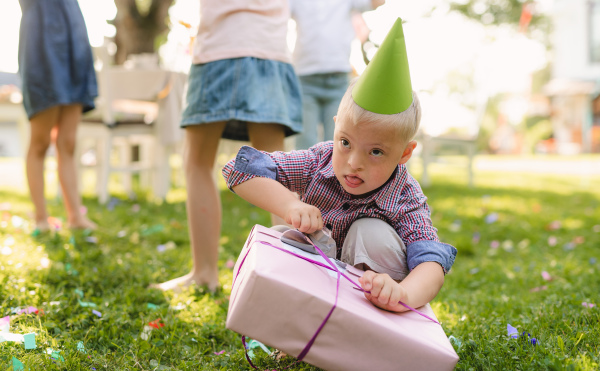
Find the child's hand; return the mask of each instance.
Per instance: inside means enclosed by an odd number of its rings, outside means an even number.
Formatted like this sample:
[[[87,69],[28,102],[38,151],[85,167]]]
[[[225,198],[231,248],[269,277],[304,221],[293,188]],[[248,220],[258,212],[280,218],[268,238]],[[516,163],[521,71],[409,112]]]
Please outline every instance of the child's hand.
[[[387,274],[376,273],[369,270],[364,273],[359,279],[360,284],[365,291],[370,291],[370,293],[365,293],[365,297],[376,306],[389,311],[398,312],[402,312],[408,310],[407,308],[397,302],[401,301],[405,303],[408,301],[408,293],[401,285],[401,284],[395,281]]]
[[[288,207],[285,213],[285,221],[300,231],[308,234],[323,229],[323,222],[320,210],[316,207],[305,203],[299,200],[295,200],[298,201],[293,203]]]

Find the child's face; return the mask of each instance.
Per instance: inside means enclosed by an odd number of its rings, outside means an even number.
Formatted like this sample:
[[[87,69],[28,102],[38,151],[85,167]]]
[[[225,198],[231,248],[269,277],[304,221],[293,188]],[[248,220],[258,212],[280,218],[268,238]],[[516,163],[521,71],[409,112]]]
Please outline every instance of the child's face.
[[[355,125],[343,117],[334,117],[335,123],[333,155],[332,159],[334,172],[338,181],[347,192],[353,195],[361,195],[372,191],[383,185],[390,177],[398,164],[402,164],[407,162],[416,146],[416,142],[412,141],[404,148],[400,146],[401,141],[395,128],[388,125],[376,123],[367,124],[359,123]]]

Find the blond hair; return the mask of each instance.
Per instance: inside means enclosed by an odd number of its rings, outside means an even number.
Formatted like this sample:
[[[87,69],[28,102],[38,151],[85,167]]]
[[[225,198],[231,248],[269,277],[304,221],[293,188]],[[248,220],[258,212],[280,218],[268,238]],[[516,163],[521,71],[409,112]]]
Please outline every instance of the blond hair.
[[[401,139],[401,145],[404,146],[415,137],[418,131],[421,117],[421,110],[419,100],[415,91],[412,92],[413,101],[409,107],[402,112],[395,114],[381,114],[372,112],[365,109],[356,104],[352,96],[352,90],[358,78],[356,78],[351,81],[347,90],[341,101],[338,109],[337,116],[347,118],[355,125],[359,123],[367,124],[372,123],[385,124],[396,128]]]

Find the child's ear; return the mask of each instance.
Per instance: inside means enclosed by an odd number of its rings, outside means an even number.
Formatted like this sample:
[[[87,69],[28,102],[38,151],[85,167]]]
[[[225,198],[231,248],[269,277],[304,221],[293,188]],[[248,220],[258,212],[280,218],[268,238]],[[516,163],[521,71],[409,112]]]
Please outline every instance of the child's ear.
[[[415,148],[416,148],[417,144],[417,142],[413,140],[408,143],[405,149],[399,162],[399,164],[405,164],[411,157]]]

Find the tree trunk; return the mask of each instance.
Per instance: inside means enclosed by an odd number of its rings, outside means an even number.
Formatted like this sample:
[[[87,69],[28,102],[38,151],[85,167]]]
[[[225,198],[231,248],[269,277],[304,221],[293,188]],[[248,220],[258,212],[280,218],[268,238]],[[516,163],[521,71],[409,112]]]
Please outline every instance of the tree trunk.
[[[117,14],[113,22],[116,29],[116,34],[114,39],[117,49],[115,56],[115,64],[122,64],[130,54],[149,53],[155,53],[155,38],[168,29],[167,23],[168,11],[174,0],[152,0],[147,14],[142,14],[139,9],[135,0],[114,0],[117,8]]]

